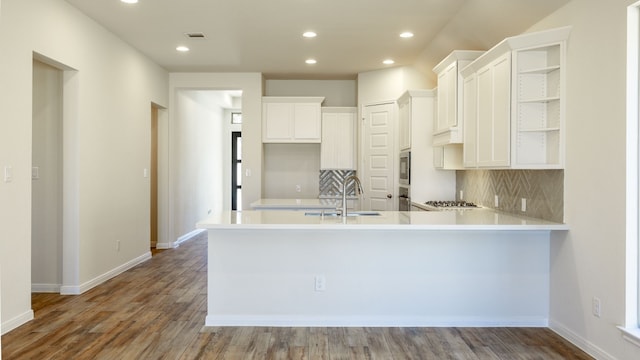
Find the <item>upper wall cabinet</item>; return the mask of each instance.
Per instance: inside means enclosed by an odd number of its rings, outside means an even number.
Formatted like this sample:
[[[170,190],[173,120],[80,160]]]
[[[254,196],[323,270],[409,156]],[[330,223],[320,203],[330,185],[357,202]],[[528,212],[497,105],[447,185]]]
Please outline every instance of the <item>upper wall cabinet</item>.
[[[321,143],[321,104],[325,97],[263,97],[262,139],[264,143]]]
[[[433,70],[438,76],[437,120],[434,123],[434,133],[433,142],[435,146],[450,144],[458,144],[463,142],[463,110],[462,106],[463,102],[462,79],[459,71],[485,52],[479,51],[465,51],[455,50],[444,59]]]
[[[436,98],[436,90],[408,90],[399,97],[397,101],[398,107],[399,129],[399,150],[404,151],[413,150],[412,157],[418,161],[422,161],[418,157],[423,156],[422,152],[426,150],[426,144],[431,145],[427,137],[433,125],[434,119],[434,102]]]
[[[321,170],[356,170],[357,118],[357,108],[353,107],[322,107],[322,130],[321,153]]]
[[[554,29],[507,38],[463,69],[461,73],[463,77],[465,120],[466,125],[464,137],[464,167],[532,169],[559,169],[564,167],[565,141],[565,46],[571,27]]]

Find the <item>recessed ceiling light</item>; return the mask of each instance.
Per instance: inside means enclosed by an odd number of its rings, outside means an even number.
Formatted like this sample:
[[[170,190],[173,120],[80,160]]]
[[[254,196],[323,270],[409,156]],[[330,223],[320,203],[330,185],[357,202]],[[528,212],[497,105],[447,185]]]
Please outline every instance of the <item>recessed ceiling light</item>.
[[[308,31],[303,33],[303,37],[309,38],[313,38],[317,36],[318,35],[314,32],[312,31]]]
[[[383,64],[387,65],[391,65],[395,63],[394,60],[388,59],[387,59],[383,61]]]
[[[314,59],[308,59],[304,62],[307,64],[312,65],[317,63],[318,62]]]
[[[403,38],[410,38],[414,36],[414,34],[410,32],[404,32],[400,34],[400,37]]]
[[[133,4],[138,3],[138,0],[120,0],[121,2],[129,4]]]
[[[184,46],[180,46],[176,47],[176,50],[180,52],[188,52],[190,49],[188,47]]]

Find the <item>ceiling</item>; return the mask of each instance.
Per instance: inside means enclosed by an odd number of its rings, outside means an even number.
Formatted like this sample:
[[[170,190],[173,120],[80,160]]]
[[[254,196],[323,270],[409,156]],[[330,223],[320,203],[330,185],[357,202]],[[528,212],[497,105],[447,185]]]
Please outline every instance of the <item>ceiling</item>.
[[[426,73],[442,58],[455,49],[486,50],[504,38],[521,33],[545,16],[566,4],[570,0],[139,0],[139,4],[125,4],[118,0],[66,0],[170,72],[262,72],[267,79],[355,79],[358,73],[392,66],[415,65]],[[203,32],[205,39],[189,39],[185,33]],[[409,39],[400,38],[399,33],[410,30],[415,36]],[[319,34],[311,39],[301,37],[309,29]],[[178,45],[187,45],[190,52],[180,53],[175,50]],[[389,58],[395,60],[395,65],[383,65],[382,61]],[[304,64],[309,57],[318,60],[316,65]]]

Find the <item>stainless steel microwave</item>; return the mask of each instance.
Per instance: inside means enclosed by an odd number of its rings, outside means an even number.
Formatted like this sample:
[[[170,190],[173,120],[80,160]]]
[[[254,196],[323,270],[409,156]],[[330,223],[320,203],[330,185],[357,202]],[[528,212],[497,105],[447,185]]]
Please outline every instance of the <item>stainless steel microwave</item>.
[[[411,153],[408,151],[400,153],[399,162],[399,183],[405,185],[410,185]]]

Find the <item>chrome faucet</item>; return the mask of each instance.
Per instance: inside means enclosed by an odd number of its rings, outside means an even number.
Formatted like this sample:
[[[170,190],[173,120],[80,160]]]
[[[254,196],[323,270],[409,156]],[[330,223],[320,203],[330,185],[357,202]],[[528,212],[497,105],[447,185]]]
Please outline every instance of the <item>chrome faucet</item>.
[[[356,185],[356,194],[363,194],[363,191],[361,183],[359,179],[356,175],[350,175],[345,178],[343,182],[342,197],[342,207],[341,216],[346,218],[347,214],[347,187],[349,180],[353,179],[355,181]]]

